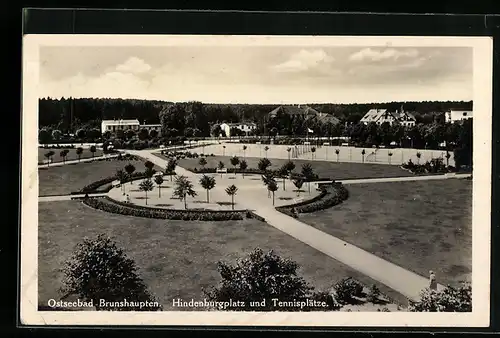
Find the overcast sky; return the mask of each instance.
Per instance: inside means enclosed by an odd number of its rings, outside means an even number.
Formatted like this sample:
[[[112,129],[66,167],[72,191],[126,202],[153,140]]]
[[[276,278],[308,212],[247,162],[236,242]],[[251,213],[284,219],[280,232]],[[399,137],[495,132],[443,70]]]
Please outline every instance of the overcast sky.
[[[265,46],[211,47],[170,46],[166,47],[44,47],[40,49],[40,97],[100,97],[154,99],[170,101],[190,101],[194,100],[210,103],[348,103],[442,100],[472,100],[472,48],[446,47],[391,48],[385,47],[277,47]]]

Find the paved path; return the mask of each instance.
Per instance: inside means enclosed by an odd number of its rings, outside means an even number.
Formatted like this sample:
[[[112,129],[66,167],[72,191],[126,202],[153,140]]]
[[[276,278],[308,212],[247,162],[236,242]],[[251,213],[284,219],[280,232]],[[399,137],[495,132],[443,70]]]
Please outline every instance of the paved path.
[[[70,200],[73,198],[83,197],[86,195],[84,194],[77,194],[73,195],[62,195],[46,196],[42,196],[38,197],[38,201],[40,202],[44,202],[65,201]],[[89,193],[88,196],[90,197],[94,197],[105,196],[108,194],[106,193]]]
[[[317,229],[298,220],[278,212],[275,209],[268,207],[268,200],[265,206],[261,201],[251,200],[245,200],[245,204],[252,207],[253,211],[260,216],[264,217],[267,223],[278,229],[358,271],[369,277],[382,283],[405,296],[415,300],[419,298],[420,291],[428,286],[428,279],[385,260],[357,247]],[[438,288],[444,288],[440,284]]]
[[[467,178],[472,176],[472,174],[455,174],[451,175],[447,174],[440,175],[433,175],[417,176],[403,177],[381,178],[355,179],[341,180],[337,180],[343,184],[356,184],[375,183],[392,182],[411,181],[434,180],[452,179],[455,178],[457,179],[462,178]],[[318,184],[319,183],[328,183],[332,181],[319,181],[314,183]]]
[[[241,203],[244,207],[252,210],[257,214],[265,219],[268,224],[282,231],[356,270],[384,284],[405,296],[411,299],[418,299],[420,291],[428,286],[428,279],[378,257],[368,252],[339,239],[291,217],[285,215],[275,210],[266,199],[252,198],[248,195]],[[163,168],[167,161],[147,151],[126,151],[135,155],[140,156]],[[195,179],[197,175],[178,166],[175,173]],[[397,181],[402,178],[392,178],[391,182]],[[373,180],[357,180],[365,183]],[[376,179],[380,182],[387,182],[380,179]],[[441,289],[443,285],[437,285]]]
[[[63,166],[63,165],[79,163],[96,161],[100,159],[113,158],[118,156],[118,154],[113,154],[109,155],[105,155],[97,157],[91,158],[84,158],[80,160],[70,160],[63,162],[57,162],[51,163],[48,167],[47,164],[40,164],[39,163],[38,168],[48,168],[56,166]]]

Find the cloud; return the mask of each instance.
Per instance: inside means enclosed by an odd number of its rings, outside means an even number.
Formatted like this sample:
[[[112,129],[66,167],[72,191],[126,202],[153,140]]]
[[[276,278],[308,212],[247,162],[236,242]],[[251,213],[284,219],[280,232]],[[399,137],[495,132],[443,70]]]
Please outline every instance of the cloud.
[[[116,71],[125,73],[138,74],[146,73],[150,71],[151,70],[151,66],[143,61],[143,60],[136,57],[130,57],[130,58],[125,61],[125,62],[121,64],[116,67]]]
[[[398,60],[402,58],[415,58],[419,56],[419,52],[415,49],[398,49],[390,48],[382,50],[377,50],[370,48],[366,48],[350,55],[349,60],[354,62],[367,61],[375,61],[375,62],[387,60]]]
[[[71,77],[46,83],[40,88],[42,92],[42,97],[47,96],[53,96],[56,92],[59,96],[70,97],[114,97],[133,98],[136,96],[142,96],[148,93],[149,82],[141,79],[137,76],[131,73],[109,72],[97,77],[87,76],[81,73]]]
[[[291,58],[287,61],[271,67],[274,71],[281,72],[298,72],[305,71],[313,69],[332,63],[334,60],[334,58],[328,55],[325,51],[320,49],[321,50],[314,50],[310,51],[306,50],[302,50],[299,52],[291,56]]]

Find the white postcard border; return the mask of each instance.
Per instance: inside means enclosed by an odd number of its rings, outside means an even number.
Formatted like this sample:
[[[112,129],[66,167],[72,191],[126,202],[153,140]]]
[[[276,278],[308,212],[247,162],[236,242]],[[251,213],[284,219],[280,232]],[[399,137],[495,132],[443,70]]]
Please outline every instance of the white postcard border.
[[[183,325],[264,326],[385,327],[482,327],[489,326],[490,316],[490,276],[491,174],[492,76],[492,39],[488,37],[399,37],[321,36],[214,36],[192,35],[25,35],[23,41],[22,153],[21,240],[20,295],[20,323],[27,325]],[[312,47],[317,46],[408,47],[412,46],[471,47],[474,51],[474,67],[473,86],[474,90],[473,201],[473,266],[472,275],[473,311],[469,313],[414,313],[382,312],[252,312],[175,312],[169,311],[149,313],[136,312],[38,311],[37,281],[38,243],[38,165],[37,157],[39,49],[43,46],[131,46],[201,46],[222,46],[255,45]]]

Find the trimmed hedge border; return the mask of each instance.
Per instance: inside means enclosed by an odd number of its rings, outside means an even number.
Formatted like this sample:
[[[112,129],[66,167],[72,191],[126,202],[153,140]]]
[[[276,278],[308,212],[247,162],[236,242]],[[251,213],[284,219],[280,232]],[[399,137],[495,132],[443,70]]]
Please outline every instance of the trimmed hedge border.
[[[96,197],[83,198],[82,202],[88,206],[102,211],[129,216],[158,219],[183,220],[216,221],[242,220],[246,217],[250,219],[249,215],[258,216],[251,212],[244,210],[234,210],[229,211],[223,210],[188,210],[168,209],[140,206],[117,201],[106,196]]]
[[[329,184],[322,184],[318,187],[322,192],[317,196],[309,200],[290,205],[280,207],[276,207],[276,210],[292,217],[297,218],[297,213],[309,213],[326,209],[339,204],[346,200],[349,196],[348,190],[339,182],[333,182]]]
[[[91,183],[80,190],[76,192],[72,192],[71,194],[94,193],[104,192],[108,192],[111,190],[112,186],[107,187],[103,189],[97,189],[103,186],[110,184],[118,179],[115,174],[114,176],[110,176]],[[127,183],[134,180],[146,178],[146,175],[142,172],[136,172],[129,176],[124,183]]]

